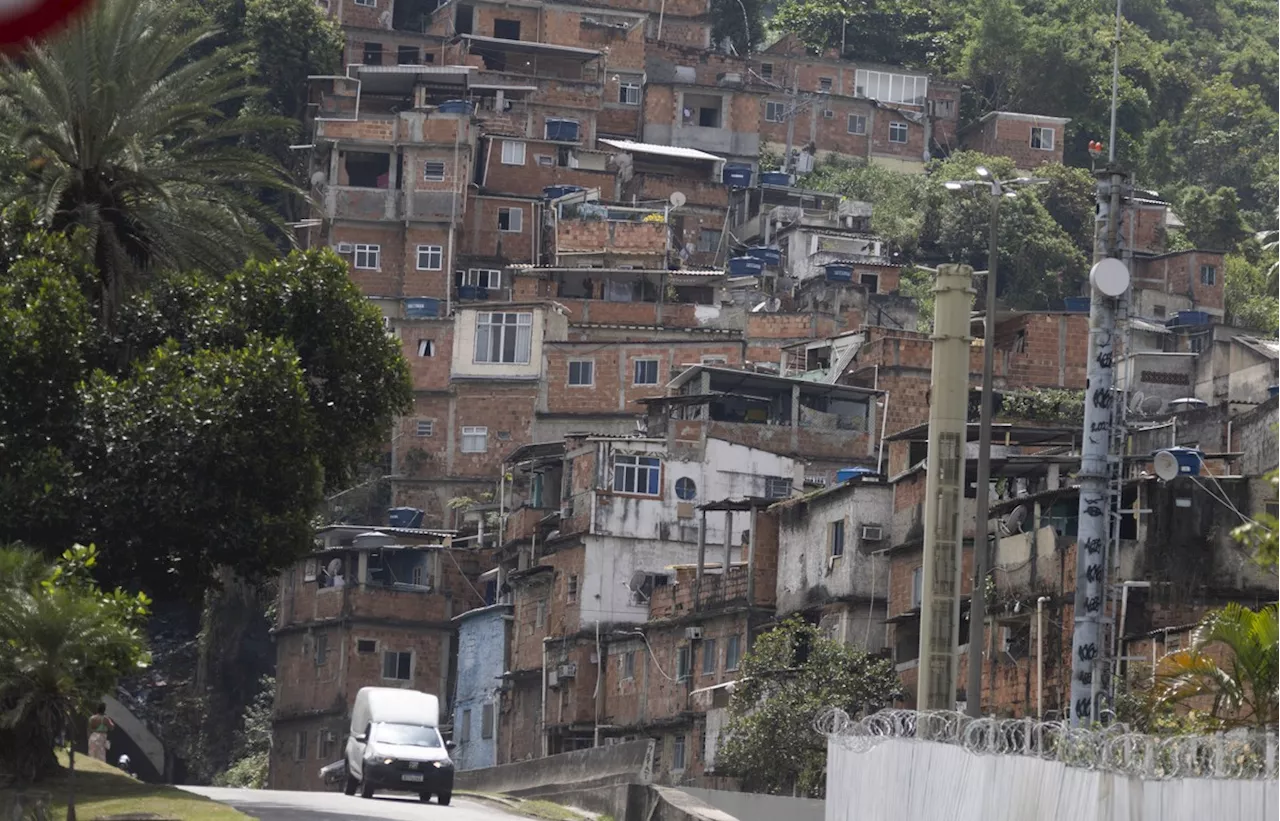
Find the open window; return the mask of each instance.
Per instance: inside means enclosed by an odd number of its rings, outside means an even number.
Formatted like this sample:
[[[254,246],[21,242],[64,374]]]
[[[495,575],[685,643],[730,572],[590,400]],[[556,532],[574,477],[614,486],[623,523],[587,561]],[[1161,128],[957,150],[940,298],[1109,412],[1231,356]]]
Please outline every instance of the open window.
[[[723,98],[715,95],[691,94],[685,94],[684,101],[683,121],[685,125],[693,125],[702,127],[719,128],[723,125],[722,116]]]
[[[348,186],[356,187],[389,189],[390,154],[386,153],[348,151],[343,154],[346,182]]]

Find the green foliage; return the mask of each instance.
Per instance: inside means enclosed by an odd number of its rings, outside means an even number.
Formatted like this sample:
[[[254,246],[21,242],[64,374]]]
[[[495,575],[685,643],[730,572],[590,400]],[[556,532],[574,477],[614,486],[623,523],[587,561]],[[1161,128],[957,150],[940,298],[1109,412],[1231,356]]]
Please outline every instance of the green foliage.
[[[761,0],[712,0],[711,10],[713,22],[712,33],[713,44],[718,44],[728,37],[739,55],[745,56],[751,51],[758,51],[765,44],[766,34],[763,14],[765,3]]]
[[[935,300],[934,287],[934,274],[929,271],[909,265],[901,271],[899,282],[899,290],[902,295],[915,299],[918,307],[918,331],[926,333],[932,332]]]
[[[1261,513],[1253,515],[1253,520],[1237,527],[1232,531],[1232,535],[1237,541],[1253,550],[1255,559],[1260,565],[1274,569],[1280,562],[1280,544],[1278,540],[1280,525],[1276,517],[1266,513]],[[1266,477],[1266,481],[1273,486],[1273,495],[1280,490],[1280,473],[1273,469]]]
[[[1235,326],[1255,330],[1273,337],[1277,335],[1280,304],[1277,299],[1278,286],[1276,266],[1267,264],[1264,257],[1255,262],[1242,252],[1225,256],[1223,273],[1226,321]]]
[[[717,768],[742,779],[746,789],[759,792],[821,796],[825,790],[826,740],[814,730],[814,719],[826,708],[837,707],[852,715],[862,715],[889,705],[899,695],[900,684],[889,660],[874,658],[823,635],[821,631],[793,616],[771,631],[758,637],[740,665],[736,687],[729,706],[730,716],[726,739],[717,756]]]
[[[1021,420],[1077,424],[1082,423],[1084,412],[1084,391],[1078,390],[1043,388],[1028,388],[1011,391],[1002,394],[999,407],[995,409],[996,415]]]
[[[265,232],[271,227],[283,233],[280,217],[260,201],[259,192],[289,188],[277,163],[240,142],[291,125],[287,120],[243,114],[227,117],[222,107],[251,95],[235,49],[221,48],[196,57],[212,34],[212,28],[183,26],[186,4],[160,0],[117,0],[97,4],[58,36],[27,49],[21,62],[6,59],[0,65],[0,132],[30,160],[27,172],[0,191],[2,199],[29,198],[55,227],[84,226],[99,279],[91,296],[106,317],[112,316],[130,292],[141,286],[150,272],[160,267],[205,268],[225,274],[253,255],[270,255],[274,249]]]
[[[824,163],[805,181],[805,185],[874,203],[871,228],[887,240],[890,251],[898,262],[963,262],[981,270],[987,268],[991,200],[986,193],[949,192],[942,186],[944,181],[976,179],[976,166],[983,165],[1002,180],[1018,175],[1010,159],[960,151],[943,161],[931,162],[927,176],[898,173],[879,166],[836,161]],[[1026,192],[1000,202],[998,293],[1010,307],[1038,309],[1057,307],[1063,297],[1078,294],[1085,280],[1092,241],[1092,185],[1085,172],[1053,165],[1044,170],[1051,183],[1034,192]],[[925,286],[917,278],[909,284],[918,294]]]
[[[109,592],[99,589],[91,575],[99,557],[94,546],[75,545],[52,564],[41,561],[31,550],[18,547],[0,547],[0,685],[0,769],[13,773],[22,781],[37,781],[56,772],[54,749],[59,737],[71,730],[77,717],[86,715],[120,678],[150,663],[141,628],[151,601],[143,594],[129,595],[118,589]]]
[[[245,711],[241,728],[236,735],[234,761],[224,773],[214,779],[216,786],[239,787],[261,789],[265,787],[269,769],[271,742],[272,714],[274,700],[275,680],[265,676],[260,683],[260,691]]]
[[[1251,232],[1240,211],[1240,200],[1235,190],[1220,186],[1212,195],[1199,186],[1192,185],[1181,191],[1177,212],[1186,226],[1186,233],[1193,246],[1202,249],[1228,251],[1235,250],[1240,243],[1250,236]]]
[[[103,335],[78,287],[93,271],[77,253],[75,239],[45,230],[18,206],[0,212],[0,386],[0,539],[18,539],[47,548],[77,539],[102,545],[102,577],[171,593],[195,593],[211,582],[218,567],[227,566],[251,580],[273,572],[311,544],[311,516],[321,501],[323,483],[341,484],[381,441],[411,395],[406,365],[373,309],[348,280],[342,262],[328,252],[299,253],[270,263],[251,263],[222,280],[198,274],[165,274],[124,302],[114,323],[117,334]]]
[[[1258,729],[1275,728],[1280,707],[1280,627],[1275,603],[1254,611],[1233,602],[1206,615],[1193,633],[1190,648],[1166,655],[1157,666],[1155,686],[1151,694],[1154,701],[1161,704],[1183,704],[1189,701],[1209,704],[1208,718],[1217,728],[1250,727]]]
[[[844,46],[864,61],[922,64],[941,48],[945,29],[934,3],[911,0],[904,2],[888,2],[884,0],[783,0],[770,22],[776,30],[795,33],[806,46],[817,51]]]

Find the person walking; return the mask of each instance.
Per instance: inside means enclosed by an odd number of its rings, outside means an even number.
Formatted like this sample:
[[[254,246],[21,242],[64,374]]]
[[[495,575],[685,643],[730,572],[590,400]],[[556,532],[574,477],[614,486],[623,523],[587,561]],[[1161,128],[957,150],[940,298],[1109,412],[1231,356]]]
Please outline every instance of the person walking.
[[[105,763],[107,759],[107,751],[109,747],[108,736],[109,731],[115,727],[114,723],[106,714],[106,702],[100,702],[97,706],[97,711],[89,718],[88,725],[89,736],[88,741],[88,748],[90,756]]]

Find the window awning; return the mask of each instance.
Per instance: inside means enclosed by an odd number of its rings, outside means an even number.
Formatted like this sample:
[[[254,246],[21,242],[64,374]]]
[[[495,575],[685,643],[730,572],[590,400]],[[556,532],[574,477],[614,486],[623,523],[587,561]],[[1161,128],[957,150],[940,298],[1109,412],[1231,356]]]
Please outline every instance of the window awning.
[[[469,34],[465,34],[460,37],[473,45],[477,45],[494,50],[515,53],[542,54],[576,58],[584,61],[601,57],[603,53],[598,50],[520,40],[513,40]]]
[[[699,160],[718,162],[725,162],[725,158],[695,149],[638,142],[627,140],[599,139],[598,142],[624,152],[666,157],[674,159]]]

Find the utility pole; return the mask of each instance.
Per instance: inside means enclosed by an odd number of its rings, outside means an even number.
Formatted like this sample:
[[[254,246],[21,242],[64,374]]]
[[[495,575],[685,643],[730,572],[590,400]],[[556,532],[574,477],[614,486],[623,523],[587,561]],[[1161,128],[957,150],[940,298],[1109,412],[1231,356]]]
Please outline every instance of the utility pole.
[[[786,113],[787,121],[787,134],[786,145],[782,165],[783,172],[788,174],[792,172],[791,156],[794,144],[795,124],[795,119],[799,112],[798,95],[798,80],[796,76],[798,70],[793,67],[792,78],[792,88],[788,95],[788,104]]]
[[[1090,273],[1090,328],[1079,490],[1076,581],[1074,605],[1071,686],[1069,710],[1071,727],[1092,723],[1098,718],[1098,699],[1107,662],[1102,627],[1106,588],[1106,548],[1115,501],[1110,492],[1109,477],[1121,456],[1109,452],[1112,439],[1116,298],[1128,291],[1128,269],[1120,259],[1119,217],[1127,175],[1117,165],[1115,151],[1116,114],[1121,6],[1117,0],[1110,143],[1107,166],[1094,173],[1098,179],[1095,230],[1094,266]]]

